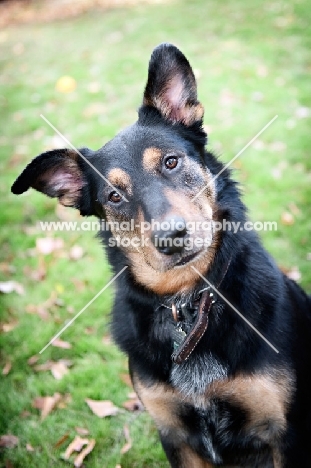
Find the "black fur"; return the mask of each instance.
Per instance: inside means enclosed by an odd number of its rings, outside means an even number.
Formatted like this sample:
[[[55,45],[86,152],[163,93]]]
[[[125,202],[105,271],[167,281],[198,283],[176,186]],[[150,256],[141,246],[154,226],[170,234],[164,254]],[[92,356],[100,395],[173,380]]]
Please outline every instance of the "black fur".
[[[152,402],[153,389],[163,389],[163,408],[173,416],[163,422],[165,411],[157,422],[163,447],[173,468],[191,468],[184,455],[193,453],[195,467],[229,466],[253,468],[311,468],[311,386],[309,374],[311,366],[311,301],[298,285],[285,276],[262,246],[254,231],[223,231],[214,247],[215,254],[202,273],[214,285],[221,283],[219,290],[256,328],[277,349],[278,354],[259,336],[220,297],[212,309],[207,330],[188,360],[179,365],[172,362],[174,320],[168,306],[191,298],[206,285],[193,271],[193,281],[179,290],[157,292],[155,287],[149,287],[142,281],[133,265],[130,250],[109,244],[113,233],[104,230],[100,235],[114,272],[118,273],[125,265],[130,267],[117,279],[117,291],[112,313],[112,333],[117,344],[129,356],[130,370],[135,385],[148,409]],[[138,213],[143,213],[144,220],[165,219],[180,208],[167,195],[167,188],[190,199],[205,185],[205,175],[211,178],[222,170],[223,165],[214,155],[204,149],[207,139],[202,127],[202,116],[197,98],[195,79],[189,63],[178,49],[165,43],[155,50],[150,61],[148,80],[138,120],[98,151],[82,149],[83,156],[107,178],[115,167],[124,171],[132,182],[131,191],[119,185],[117,191],[128,199],[115,206],[109,198],[113,190],[80,156],[69,150],[57,150],[46,153],[33,160],[15,182],[11,191],[18,194],[32,187],[60,200],[64,204],[78,208],[82,214],[120,220],[137,219]],[[213,203],[214,219],[243,223],[248,218],[237,187],[226,168],[214,182],[215,199]],[[260,380],[252,380],[247,387],[248,377],[265,379],[274,383],[267,393],[262,389],[262,413],[269,407],[269,399],[280,393],[280,414],[273,410],[262,419],[256,414],[258,403],[255,385]],[[150,148],[155,148],[164,156],[151,172],[142,164],[143,154]],[[164,166],[165,154],[177,154],[179,169],[168,172]],[[241,392],[246,392],[246,402],[240,401],[238,392],[233,398],[229,389],[242,377]],[[185,267],[176,265],[184,253],[173,253],[171,269],[178,274]],[[217,383],[224,383],[222,391],[208,394]],[[203,200],[212,200],[212,190],[206,190]],[[150,403],[141,388],[150,389]],[[151,249],[148,259],[153,261]],[[163,263],[169,257],[163,254]]]

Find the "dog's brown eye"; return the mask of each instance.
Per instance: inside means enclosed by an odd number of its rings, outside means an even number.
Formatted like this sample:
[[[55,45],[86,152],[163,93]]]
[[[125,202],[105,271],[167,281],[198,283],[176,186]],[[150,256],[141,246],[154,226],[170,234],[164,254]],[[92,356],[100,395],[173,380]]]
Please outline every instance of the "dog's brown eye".
[[[109,201],[113,202],[114,203],[119,203],[122,199],[121,195],[118,192],[114,191],[110,193],[109,197]]]
[[[173,156],[169,156],[171,157],[166,158],[165,163],[166,168],[169,169],[173,169],[177,166],[178,162],[178,158]]]

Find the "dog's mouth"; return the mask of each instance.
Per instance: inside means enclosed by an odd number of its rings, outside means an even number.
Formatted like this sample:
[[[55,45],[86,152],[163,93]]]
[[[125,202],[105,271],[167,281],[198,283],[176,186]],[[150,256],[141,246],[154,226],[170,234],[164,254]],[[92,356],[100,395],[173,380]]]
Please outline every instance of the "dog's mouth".
[[[202,252],[201,250],[193,253],[192,253],[189,255],[184,256],[181,260],[176,263],[175,263],[174,267],[178,267],[183,266],[191,262],[197,258],[200,254]]]

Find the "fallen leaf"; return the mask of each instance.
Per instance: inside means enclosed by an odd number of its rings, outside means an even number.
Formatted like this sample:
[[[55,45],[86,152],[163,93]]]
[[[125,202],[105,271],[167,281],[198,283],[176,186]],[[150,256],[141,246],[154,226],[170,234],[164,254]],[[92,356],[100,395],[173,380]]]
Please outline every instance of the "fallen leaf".
[[[112,340],[110,335],[105,335],[102,339],[102,343],[105,345],[109,345],[112,344]]]
[[[75,246],[72,246],[69,252],[69,258],[73,260],[78,260],[83,257],[84,252],[82,247],[78,245],[73,245]]]
[[[130,450],[132,446],[132,442],[130,437],[130,433],[129,429],[127,425],[125,425],[123,429],[126,442],[124,446],[121,448],[120,452],[122,455],[126,453]]]
[[[19,439],[18,437],[11,434],[6,434],[8,435],[4,435],[0,436],[0,447],[7,448],[14,448],[19,443]]]
[[[42,364],[39,364],[34,366],[34,370],[37,372],[50,370],[52,374],[56,380],[61,380],[61,379],[64,375],[68,373],[68,369],[72,364],[72,360],[61,359],[57,361],[49,360]]]
[[[60,238],[47,237],[43,238],[37,238],[36,241],[36,248],[39,254],[48,255],[52,253],[56,250],[62,249],[64,246],[64,240]]]
[[[16,320],[12,320],[11,322],[7,323],[1,324],[0,329],[5,333],[12,331],[18,324],[19,322]]]
[[[301,273],[298,267],[297,266],[293,266],[291,269],[286,272],[287,276],[291,279],[295,281],[297,281],[301,280]]]
[[[301,212],[301,211],[298,207],[294,202],[290,202],[288,205],[288,206],[290,210],[293,215],[297,216],[302,213]]]
[[[27,361],[27,362],[29,365],[33,365],[37,363],[40,357],[39,355],[34,355],[30,357]]]
[[[293,216],[292,213],[288,212],[283,212],[281,216],[281,221],[283,225],[285,225],[290,226],[288,225],[293,225],[295,221]]]
[[[64,349],[69,349],[73,346],[70,343],[57,338],[50,344],[53,346]]]
[[[0,272],[4,274],[9,275],[15,273],[16,270],[14,266],[9,263],[3,262],[1,262],[0,265]]]
[[[90,439],[88,444],[75,459],[74,462],[74,464],[75,468],[80,468],[82,465],[85,458],[93,449],[96,443],[95,439]]]
[[[78,436],[75,436],[74,440],[70,443],[65,452],[62,458],[68,461],[73,452],[80,452],[83,447],[89,443],[89,440],[85,438],[81,438],[78,434]]]
[[[62,397],[60,393],[56,392],[53,396],[39,397],[38,397],[33,400],[32,406],[37,409],[41,410],[41,420],[45,419],[50,413],[58,404],[61,400]]]
[[[77,85],[75,79],[70,76],[65,75],[65,76],[60,77],[57,81],[55,87],[57,91],[64,93],[69,93],[75,90]]]
[[[0,292],[5,294],[9,294],[10,293],[15,292],[20,295],[23,295],[25,291],[24,292],[24,287],[19,283],[15,281],[7,281],[3,282],[0,282]]]
[[[45,371],[50,370],[54,362],[54,361],[49,360],[45,362],[46,363],[36,365],[34,366],[34,370],[37,372]]]
[[[69,437],[69,433],[68,433],[64,435],[54,444],[54,448],[57,448],[61,446]]]
[[[2,370],[2,374],[4,375],[8,375],[12,367],[12,365],[10,361],[8,361],[4,366]]]
[[[61,380],[65,374],[66,375],[68,372],[68,368],[65,362],[60,361],[53,363],[53,365],[51,367],[51,372],[53,376],[56,380]]]
[[[85,399],[85,401],[88,405],[92,412],[97,416],[101,418],[106,418],[104,417],[116,415],[119,410],[111,401],[105,400],[99,401],[89,399]]]
[[[123,403],[122,406],[129,411],[133,412],[138,411],[144,411],[144,407],[140,400],[139,400],[137,396],[135,399],[131,399]]]
[[[31,444],[27,443],[26,446],[26,450],[29,452],[33,452],[34,450],[34,449]]]
[[[89,430],[81,427],[75,427],[76,432],[81,436],[85,436],[89,435]]]

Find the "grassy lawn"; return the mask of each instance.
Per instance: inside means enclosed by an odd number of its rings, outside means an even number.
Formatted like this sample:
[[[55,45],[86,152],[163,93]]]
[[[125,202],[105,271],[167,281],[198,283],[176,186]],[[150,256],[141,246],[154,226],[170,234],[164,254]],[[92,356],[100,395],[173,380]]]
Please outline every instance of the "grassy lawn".
[[[100,291],[110,279],[110,272],[104,254],[93,232],[58,232],[50,234],[64,243],[47,255],[43,253],[38,239],[49,237],[37,225],[38,220],[80,219],[72,210],[60,210],[56,202],[32,191],[19,198],[10,193],[10,185],[28,161],[43,151],[65,145],[39,115],[44,114],[76,147],[99,148],[118,131],[135,120],[147,74],[147,65],[151,51],[159,42],[174,42],[187,55],[197,75],[200,99],[205,107],[205,120],[209,133],[209,146],[225,161],[229,161],[277,114],[278,118],[234,163],[234,175],[243,185],[244,198],[253,221],[277,221],[277,232],[260,232],[263,242],[282,268],[290,272],[311,293],[311,159],[310,104],[311,34],[308,21],[309,1],[299,0],[286,2],[255,0],[246,4],[241,0],[221,2],[214,0],[177,0],[165,3],[89,13],[75,20],[48,24],[13,27],[0,31],[1,63],[0,94],[1,132],[0,136],[1,248],[0,281],[17,281],[25,290],[1,295],[1,348],[2,390],[0,396],[0,434],[13,434],[19,438],[18,444],[1,452],[0,467],[37,468],[71,466],[60,457],[81,426],[97,444],[84,463],[87,468],[116,468],[167,467],[154,426],[146,414],[127,411],[122,406],[131,391],[123,376],[127,371],[126,359],[109,340],[109,316],[114,288],[108,289],[60,336],[71,348],[50,346],[42,354],[38,354],[54,335]],[[93,414],[85,402],[86,398],[112,401],[120,410],[117,415],[102,419]],[[33,407],[34,398],[54,395],[57,391],[63,396],[61,404],[42,420],[38,409]],[[59,381],[50,372],[37,366],[62,359],[71,361],[68,371]],[[68,74],[76,88],[65,94],[58,79]],[[130,428],[132,448],[122,455],[121,450],[125,443],[124,425]],[[27,361],[36,354],[38,361],[31,365]]]

